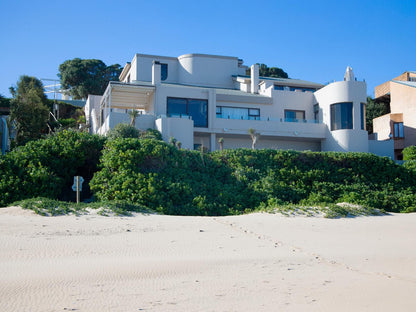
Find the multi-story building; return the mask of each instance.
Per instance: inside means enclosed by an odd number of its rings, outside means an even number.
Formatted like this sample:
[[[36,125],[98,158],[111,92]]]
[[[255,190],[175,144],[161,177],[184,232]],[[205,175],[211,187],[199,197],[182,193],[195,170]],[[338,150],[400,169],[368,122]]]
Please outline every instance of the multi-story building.
[[[394,158],[397,160],[403,160],[402,152],[404,148],[412,145],[416,145],[416,72],[408,71],[401,75],[376,87],[375,88],[375,101],[386,103],[390,106],[390,113],[373,119],[373,130],[376,135],[378,140],[393,140],[394,144]]]
[[[256,147],[261,148],[290,149],[320,151],[352,151],[369,152],[368,136],[365,125],[366,82],[355,79],[352,70],[348,68],[343,81],[334,82],[327,85],[295,79],[259,77],[259,65],[253,65],[249,70],[250,75],[246,75],[247,68],[241,59],[234,57],[199,54],[188,54],[177,57],[171,57],[136,54],[131,63],[127,63],[119,78],[121,82],[110,82],[103,96],[89,96],[85,109],[87,120],[93,133],[105,134],[117,124],[130,121],[128,110],[137,110],[141,113],[136,119],[136,127],[140,129],[158,129],[166,142],[172,136],[181,142],[183,148],[193,149],[202,145],[212,151],[219,148],[218,140],[223,137],[223,148],[251,147],[251,140],[247,129],[254,129],[260,136]]]

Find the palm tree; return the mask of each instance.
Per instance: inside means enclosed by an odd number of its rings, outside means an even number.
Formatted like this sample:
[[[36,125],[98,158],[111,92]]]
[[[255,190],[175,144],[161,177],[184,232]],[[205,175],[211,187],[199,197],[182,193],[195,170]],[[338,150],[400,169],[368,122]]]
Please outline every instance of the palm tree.
[[[256,132],[256,130],[252,128],[249,128],[248,131],[249,135],[250,134],[252,141],[252,149],[255,150],[255,146],[260,136],[260,133]]]
[[[219,147],[220,145],[220,149],[222,152],[223,149],[224,137],[223,139],[222,137],[218,139]]]
[[[130,121],[130,125],[135,126],[136,117],[139,116],[140,112],[134,109],[128,112],[128,113],[131,119]]]

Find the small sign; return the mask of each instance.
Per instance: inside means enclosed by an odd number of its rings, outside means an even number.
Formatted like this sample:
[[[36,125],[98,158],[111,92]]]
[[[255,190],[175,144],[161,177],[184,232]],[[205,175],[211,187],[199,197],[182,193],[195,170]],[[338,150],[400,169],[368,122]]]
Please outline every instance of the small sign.
[[[82,184],[84,181],[83,177],[81,176],[74,176],[74,183],[72,187],[73,191],[77,191],[77,177],[79,177],[79,191],[82,191]]]

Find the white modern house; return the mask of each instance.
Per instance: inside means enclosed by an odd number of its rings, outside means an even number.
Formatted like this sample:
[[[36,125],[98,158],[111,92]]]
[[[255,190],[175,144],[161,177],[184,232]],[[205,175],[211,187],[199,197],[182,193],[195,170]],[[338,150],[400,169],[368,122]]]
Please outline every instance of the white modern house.
[[[355,79],[352,70],[348,68],[343,81],[334,82],[327,85],[295,79],[259,77],[259,65],[251,65],[250,75],[246,75],[247,66],[243,65],[243,60],[234,57],[198,54],[188,54],[176,57],[136,54],[131,62],[126,64],[119,78],[120,82],[110,82],[103,96],[89,96],[84,110],[92,133],[105,134],[117,124],[130,122],[128,110],[137,110],[141,113],[136,119],[136,127],[140,129],[158,129],[166,142],[172,136],[182,143],[183,148],[194,149],[202,145],[212,151],[219,148],[218,138],[223,138],[223,148],[251,147],[251,139],[247,130],[251,128],[261,135],[256,147],[261,148],[287,149],[321,151],[346,151],[369,152],[368,136],[365,126],[366,83]]]

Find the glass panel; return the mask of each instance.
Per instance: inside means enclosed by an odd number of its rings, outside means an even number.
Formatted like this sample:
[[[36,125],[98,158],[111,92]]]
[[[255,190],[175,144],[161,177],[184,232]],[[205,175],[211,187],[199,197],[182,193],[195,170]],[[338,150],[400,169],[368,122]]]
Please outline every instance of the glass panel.
[[[258,109],[249,109],[249,115],[254,116],[260,116],[260,110]]]
[[[398,123],[395,123],[393,124],[394,128],[394,133],[393,133],[395,138],[403,138],[404,136],[404,127],[402,122]]]
[[[161,80],[163,81],[167,79],[168,75],[168,64],[163,64],[162,62],[161,67]]]
[[[222,118],[235,119],[243,119],[247,120],[248,118],[248,109],[244,108],[224,107],[222,107]]]
[[[361,103],[360,109],[361,127],[362,130],[366,130],[366,122],[365,124],[366,116],[366,107],[365,103]]]
[[[347,103],[342,103],[332,104],[331,107],[331,131],[341,129],[352,129],[353,127],[353,118],[352,113],[353,103],[349,102],[345,102]]]
[[[207,101],[205,100],[188,100],[188,113],[192,118],[194,122],[194,126],[197,127],[207,127]]]
[[[176,98],[168,98],[167,101],[167,112],[168,116],[183,115],[187,115],[187,101],[186,99]]]
[[[216,114],[221,114],[222,110],[221,111],[221,107],[217,106],[219,107],[216,107]]]
[[[285,121],[288,122],[296,122],[300,120],[304,120],[305,118],[305,111],[285,110]]]

